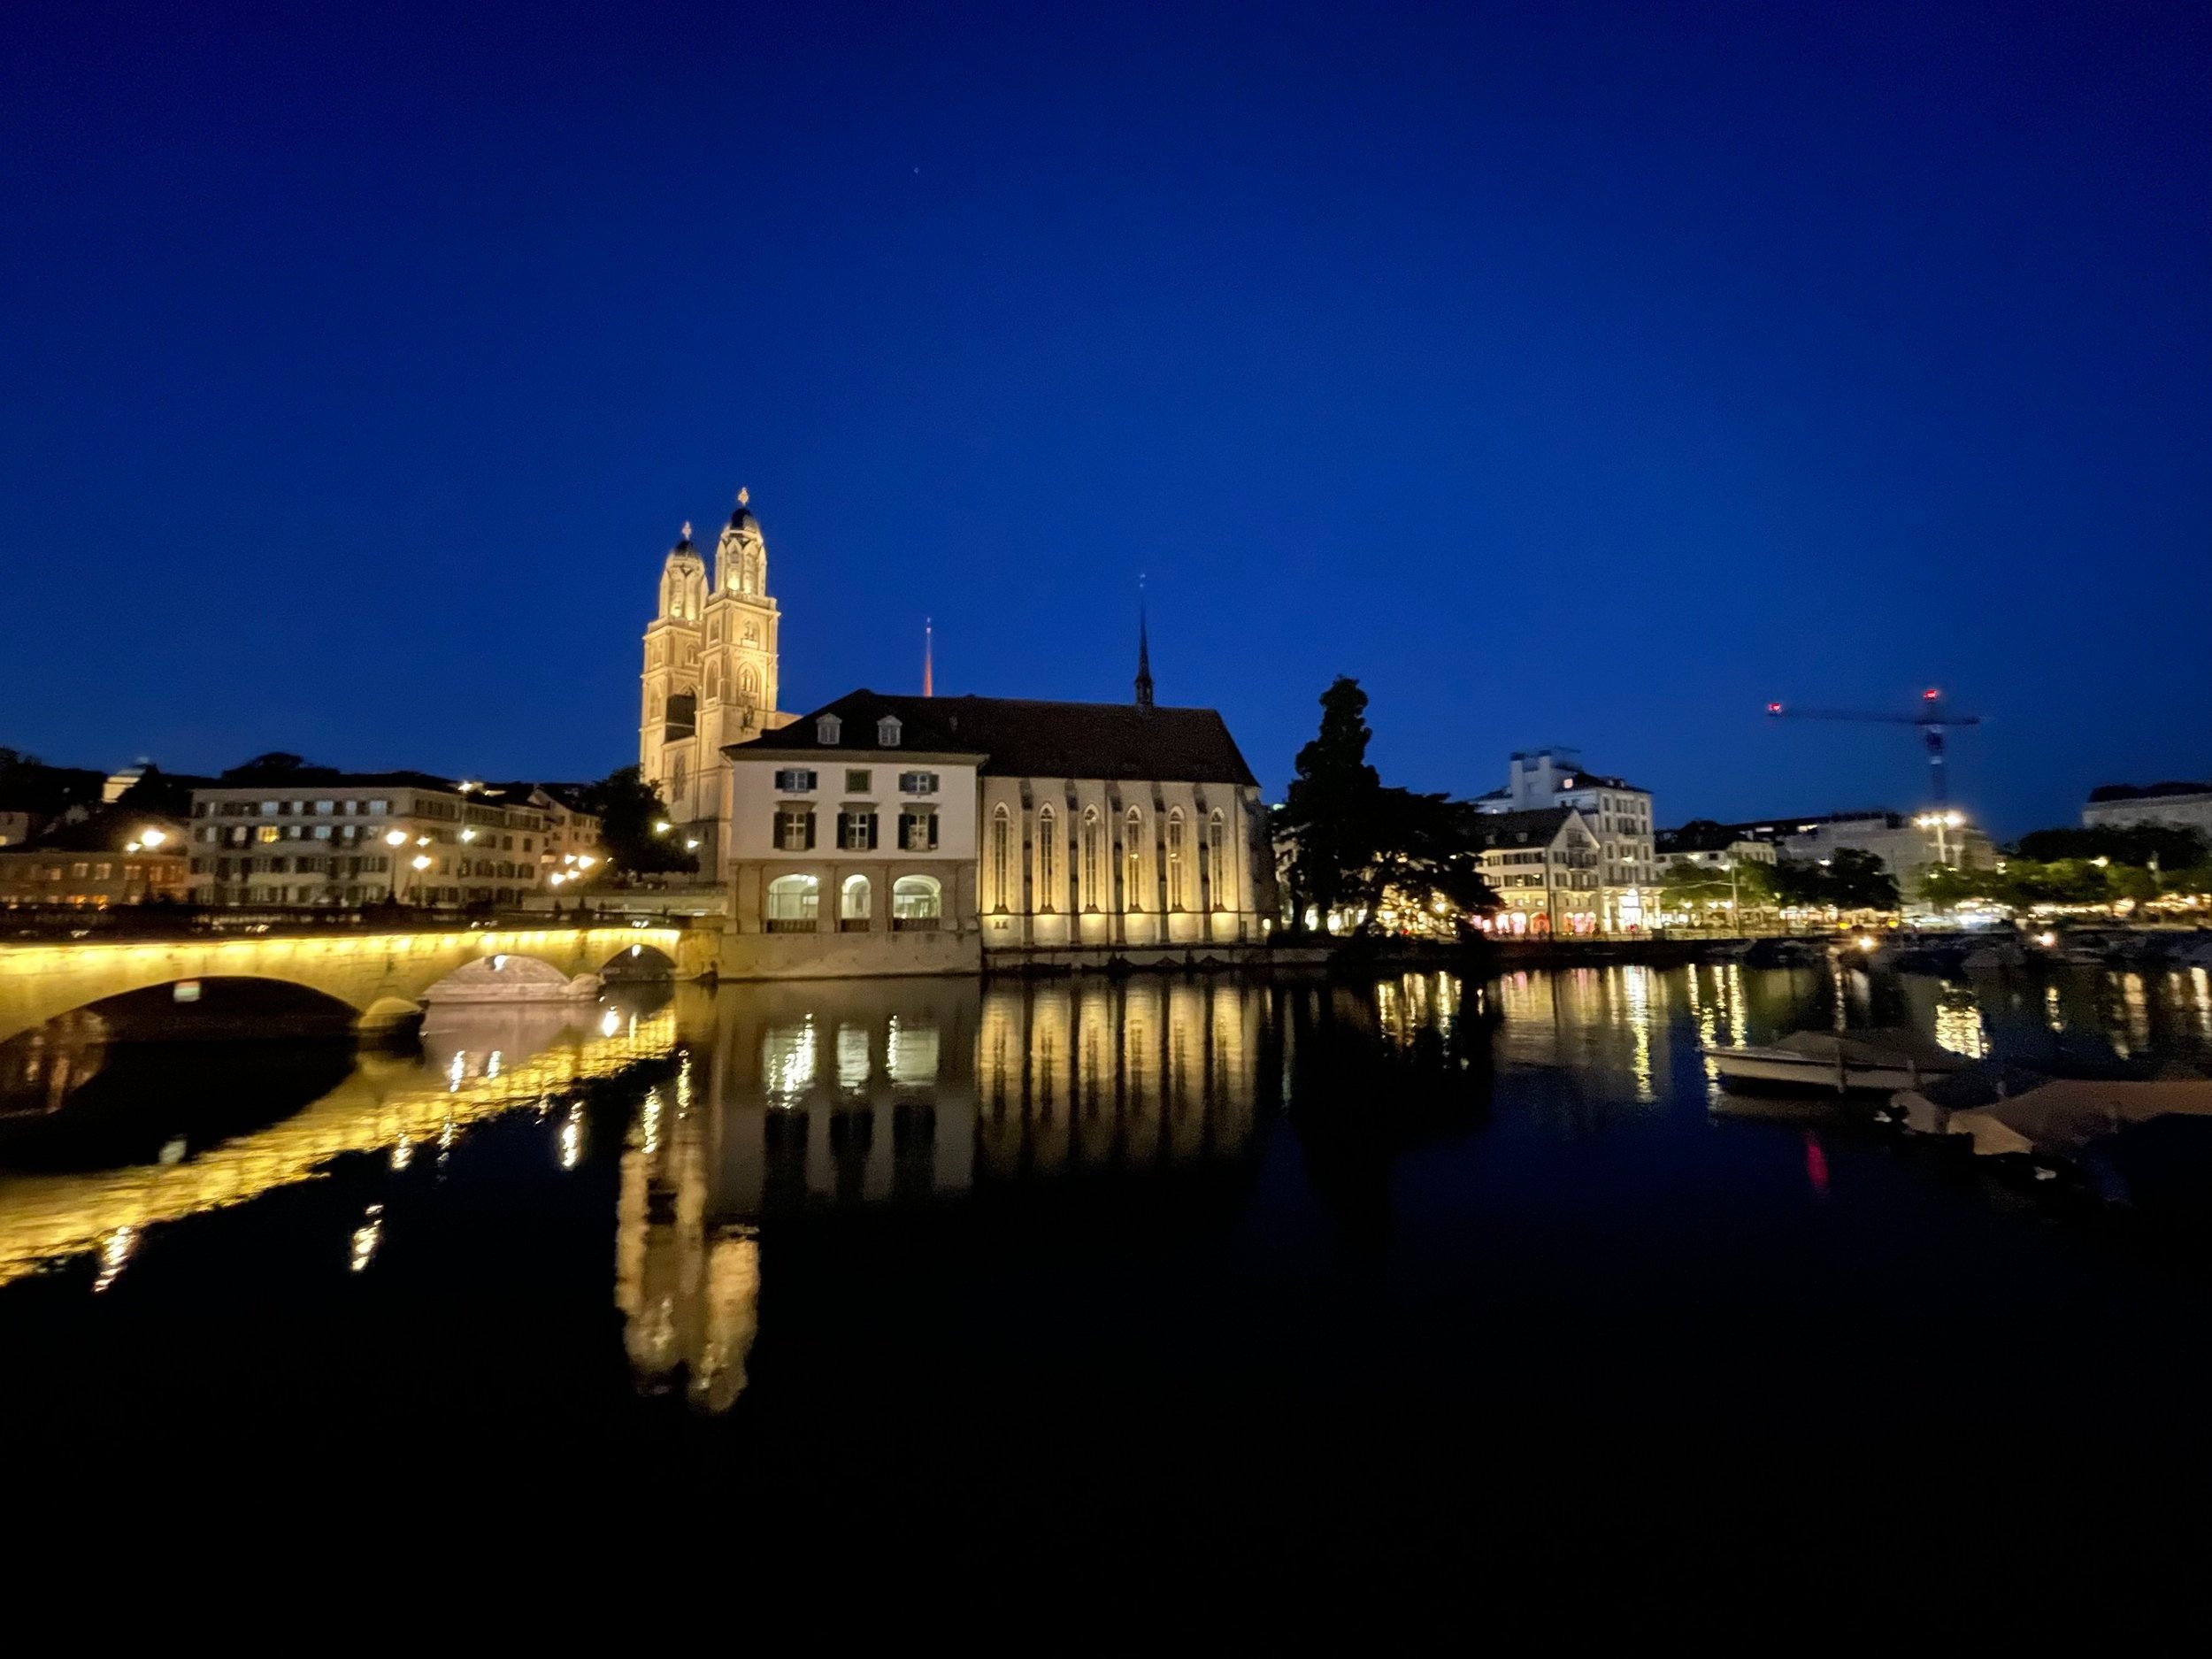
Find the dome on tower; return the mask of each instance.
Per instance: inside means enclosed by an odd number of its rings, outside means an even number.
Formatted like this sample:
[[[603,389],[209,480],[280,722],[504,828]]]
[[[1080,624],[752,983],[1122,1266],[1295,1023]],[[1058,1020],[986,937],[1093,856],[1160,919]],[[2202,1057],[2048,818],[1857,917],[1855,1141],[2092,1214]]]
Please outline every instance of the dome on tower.
[[[736,506],[729,520],[728,528],[733,531],[759,534],[758,522],[749,509],[749,490],[741,488],[738,494]]]
[[[667,555],[666,565],[671,567],[685,564],[703,567],[702,559],[691,540],[691,525],[686,523],[679,538]]]

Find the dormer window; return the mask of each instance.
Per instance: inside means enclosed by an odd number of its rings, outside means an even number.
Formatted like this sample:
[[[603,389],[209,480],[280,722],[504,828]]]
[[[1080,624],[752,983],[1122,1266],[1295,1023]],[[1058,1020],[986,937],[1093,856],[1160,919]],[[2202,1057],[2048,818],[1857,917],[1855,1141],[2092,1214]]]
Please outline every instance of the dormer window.
[[[833,714],[825,714],[818,718],[817,726],[818,743],[826,746],[836,746],[841,741],[841,718]]]
[[[885,748],[899,746],[901,739],[901,724],[897,718],[887,715],[879,720],[877,730],[879,746]]]

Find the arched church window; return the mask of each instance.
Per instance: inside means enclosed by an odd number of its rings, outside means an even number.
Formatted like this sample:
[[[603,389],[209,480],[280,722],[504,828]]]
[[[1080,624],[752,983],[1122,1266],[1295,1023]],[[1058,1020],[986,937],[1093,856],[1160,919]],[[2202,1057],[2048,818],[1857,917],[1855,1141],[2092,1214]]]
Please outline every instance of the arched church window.
[[[1080,844],[1080,902],[1086,910],[1095,911],[1101,908],[1100,898],[1102,826],[1099,810],[1094,806],[1085,809],[1081,822]]]
[[[1143,910],[1141,879],[1142,865],[1141,850],[1143,828],[1141,810],[1133,807],[1128,810],[1125,819],[1124,843],[1124,873],[1125,909],[1133,912]]]
[[[1012,872],[1012,850],[1010,815],[1006,805],[1002,803],[994,809],[991,829],[991,879],[995,910],[1002,913],[1010,909],[1010,878]]]
[[[1187,908],[1185,895],[1185,819],[1180,807],[1171,810],[1167,828],[1167,902],[1171,910],[1181,911]]]
[[[1039,894],[1037,909],[1048,914],[1056,910],[1054,896],[1056,876],[1056,816],[1050,806],[1043,806],[1038,810],[1036,828],[1036,874]]]
[[[672,794],[680,800],[685,792],[687,772],[685,760],[680,756],[672,760]]]
[[[736,679],[737,702],[748,707],[756,706],[759,700],[760,687],[758,674],[749,665],[739,668]]]
[[[709,702],[718,701],[721,695],[721,675],[719,664],[710,664],[706,677],[706,696]]]
[[[760,641],[757,625],[749,621],[744,626],[742,635],[743,643],[749,646],[757,646]]]
[[[1223,812],[1217,809],[1211,813],[1208,826],[1207,867],[1210,882],[1213,908],[1218,910],[1233,908],[1227,903],[1229,878],[1224,861],[1225,840],[1225,823]]]

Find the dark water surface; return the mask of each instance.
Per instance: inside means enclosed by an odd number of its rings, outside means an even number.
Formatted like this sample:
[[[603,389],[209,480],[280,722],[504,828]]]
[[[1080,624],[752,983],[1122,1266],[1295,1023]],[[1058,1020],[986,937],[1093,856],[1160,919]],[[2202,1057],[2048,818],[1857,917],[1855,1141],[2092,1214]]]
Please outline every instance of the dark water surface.
[[[1529,1553],[1712,1553],[1725,1562],[1876,1548],[1970,1554],[2021,1532],[2136,1566],[2201,1537],[2211,1276],[2200,1214],[2186,1198],[2115,1216],[2033,1182],[1819,1113],[1770,1118],[1719,1111],[1698,1043],[1758,1041],[1804,1024],[1911,1020],[1962,1051],[2195,1058],[2212,1051],[2212,993],[2202,973],[1976,981],[1621,967],[1472,983],[1426,973],[1350,987],[1156,978],[1014,985],[933,980],[620,992],[602,1006],[434,1018],[420,1057],[311,1052],[76,1053],[60,1113],[0,1119],[0,1408],[53,1446],[95,1445],[171,1467],[217,1448],[457,1470],[525,1450],[573,1484],[801,1526],[896,1528],[906,1549],[1046,1549],[1079,1538],[1243,1552],[1450,1557],[1483,1538]],[[53,1097],[52,1054],[3,1079],[16,1106]]]

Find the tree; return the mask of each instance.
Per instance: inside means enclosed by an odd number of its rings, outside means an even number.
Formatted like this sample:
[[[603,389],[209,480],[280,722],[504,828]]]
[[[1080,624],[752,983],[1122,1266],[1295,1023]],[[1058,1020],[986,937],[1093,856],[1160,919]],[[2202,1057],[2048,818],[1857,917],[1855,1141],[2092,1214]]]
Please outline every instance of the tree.
[[[2204,836],[2192,828],[2157,825],[2142,825],[2120,827],[2062,826],[2032,832],[2021,837],[2012,851],[2018,858],[2039,864],[2107,859],[2110,864],[2147,868],[2154,863],[2162,870],[2183,870],[2205,864],[2210,856]]]
[[[299,755],[283,751],[269,751],[221,772],[220,780],[225,782],[247,783],[280,780],[301,772],[325,770],[306,761]]]
[[[1363,880],[1372,889],[1375,909],[1384,903],[1428,918],[1446,916],[1456,918],[1494,911],[1501,902],[1481,872],[1481,844],[1474,834],[1469,810],[1440,795],[1424,795],[1394,787],[1380,787],[1375,792],[1371,826],[1375,856]]]
[[[1294,926],[1302,926],[1309,906],[1325,918],[1335,910],[1363,902],[1371,909],[1374,893],[1367,876],[1375,858],[1380,785],[1376,770],[1366,763],[1365,751],[1372,734],[1363,718],[1369,699],[1355,680],[1339,675],[1319,699],[1323,712],[1317,736],[1302,748],[1277,827],[1294,844],[1291,867]]]
[[[667,809],[653,788],[642,782],[637,764],[622,766],[584,791],[584,807],[601,819],[602,841],[615,869],[631,873],[690,872],[697,870],[697,859],[671,835],[654,827],[667,821]]]
[[[1878,856],[1859,849],[1845,848],[1833,854],[1825,872],[1832,902],[1841,910],[1896,910],[1901,900],[1898,883]]]

